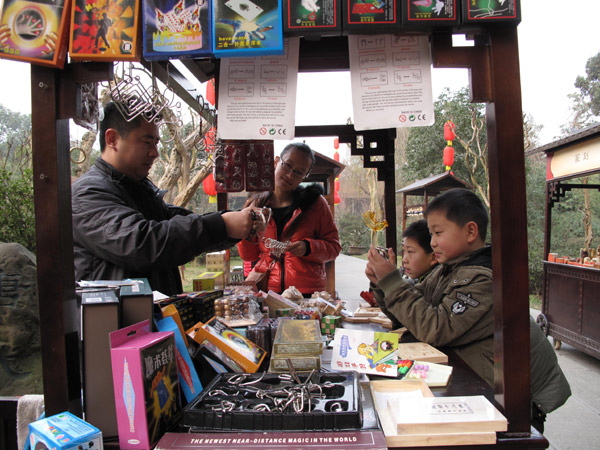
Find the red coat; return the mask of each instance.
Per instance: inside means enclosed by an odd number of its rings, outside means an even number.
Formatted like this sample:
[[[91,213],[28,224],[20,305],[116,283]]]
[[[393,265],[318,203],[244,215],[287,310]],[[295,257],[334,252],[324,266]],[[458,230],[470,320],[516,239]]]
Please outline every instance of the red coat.
[[[326,289],[326,280],[325,263],[334,259],[339,255],[341,248],[338,231],[329,206],[325,198],[320,194],[321,190],[311,186],[305,188],[301,187],[297,190],[299,206],[295,209],[290,220],[285,224],[280,241],[288,240],[292,242],[303,240],[309,241],[311,252],[305,257],[296,257],[288,253],[284,253],[282,261],[275,264],[269,275],[268,288],[276,292],[281,293],[290,286],[294,286],[302,293],[311,294],[316,291],[322,291]],[[265,272],[272,260],[264,244],[264,240],[255,238],[251,241],[243,240],[237,245],[241,259],[252,261],[259,260],[253,269],[258,272]],[[276,223],[271,219],[262,237],[267,238],[277,239]]]

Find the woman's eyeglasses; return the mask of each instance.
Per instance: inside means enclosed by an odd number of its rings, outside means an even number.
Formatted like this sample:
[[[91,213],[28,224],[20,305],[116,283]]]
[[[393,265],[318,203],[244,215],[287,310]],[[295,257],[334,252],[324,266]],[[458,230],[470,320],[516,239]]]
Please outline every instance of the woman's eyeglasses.
[[[280,157],[281,165],[284,170],[289,173],[291,173],[297,178],[303,178],[309,173],[307,172],[305,173],[293,168],[290,164],[283,159],[283,157]]]

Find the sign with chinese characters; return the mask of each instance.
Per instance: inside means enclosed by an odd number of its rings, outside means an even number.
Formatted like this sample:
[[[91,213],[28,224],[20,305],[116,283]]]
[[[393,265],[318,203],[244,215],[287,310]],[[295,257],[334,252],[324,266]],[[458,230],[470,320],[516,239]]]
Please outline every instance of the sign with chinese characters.
[[[593,140],[577,144],[547,155],[547,180],[550,180],[598,170],[600,167],[600,140]]]
[[[428,126],[434,124],[434,113],[431,83],[431,60],[428,36],[386,35],[355,35],[348,36],[353,107],[356,130],[381,129],[386,128]]]
[[[299,38],[290,38],[285,40],[284,55],[278,56],[262,56],[246,58],[222,58],[220,67],[218,136],[222,139],[251,139],[270,140],[274,139],[289,140],[294,137],[295,127],[295,111],[299,48]]]

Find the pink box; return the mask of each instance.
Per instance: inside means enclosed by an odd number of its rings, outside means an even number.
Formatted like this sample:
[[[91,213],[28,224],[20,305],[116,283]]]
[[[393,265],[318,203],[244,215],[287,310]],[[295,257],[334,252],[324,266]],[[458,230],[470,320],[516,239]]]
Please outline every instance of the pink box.
[[[164,433],[174,427],[181,419],[181,408],[174,345],[174,332],[150,332],[150,320],[146,320],[110,333],[111,358],[120,449],[150,449]]]

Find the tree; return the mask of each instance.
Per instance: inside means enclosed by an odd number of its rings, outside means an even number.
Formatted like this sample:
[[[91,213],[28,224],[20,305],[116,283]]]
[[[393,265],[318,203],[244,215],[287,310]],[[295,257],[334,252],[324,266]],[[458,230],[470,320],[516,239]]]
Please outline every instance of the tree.
[[[595,123],[600,119],[600,53],[588,59],[586,66],[586,76],[577,75],[574,85],[579,91],[567,95],[571,100],[571,108],[572,114],[569,123],[561,128],[563,135],[566,136]]]
[[[31,116],[11,111],[0,104],[0,170],[5,170],[10,172],[23,174],[26,169],[31,168]]]

